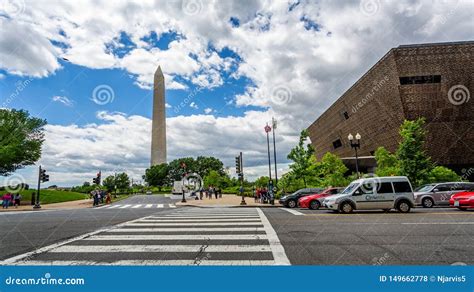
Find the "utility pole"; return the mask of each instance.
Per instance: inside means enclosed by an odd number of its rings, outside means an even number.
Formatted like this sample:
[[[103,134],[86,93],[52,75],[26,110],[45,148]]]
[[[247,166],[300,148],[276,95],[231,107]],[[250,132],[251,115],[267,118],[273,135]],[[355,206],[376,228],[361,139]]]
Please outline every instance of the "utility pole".
[[[236,172],[240,180],[241,185],[240,188],[241,201],[240,205],[247,205],[245,201],[244,194],[244,188],[243,184],[244,184],[243,165],[243,159],[242,152],[240,152],[239,156],[235,157],[236,165]]]
[[[44,169],[42,169],[41,165],[39,166],[38,181],[36,199],[35,205],[33,207],[34,209],[38,209],[41,208],[40,201],[40,194],[41,182],[45,182],[49,181],[49,175],[46,174],[46,170]]]
[[[269,175],[269,180],[272,180],[271,169],[271,163],[270,152],[269,135],[270,130],[271,132],[271,128],[268,124],[264,127],[267,137],[267,141],[268,157]]]
[[[276,147],[275,134],[275,130],[277,126],[277,122],[272,116],[273,137],[273,146],[274,154],[275,172],[275,188],[278,188],[278,181],[277,168]]]

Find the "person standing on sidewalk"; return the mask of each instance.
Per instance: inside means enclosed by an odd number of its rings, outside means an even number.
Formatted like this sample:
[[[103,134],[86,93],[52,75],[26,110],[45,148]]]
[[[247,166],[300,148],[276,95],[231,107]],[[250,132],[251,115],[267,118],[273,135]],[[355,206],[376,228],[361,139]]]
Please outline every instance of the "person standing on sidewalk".
[[[10,202],[11,198],[11,194],[10,193],[6,193],[2,198],[3,202],[3,207],[4,209],[8,209]]]
[[[20,206],[21,201],[22,197],[20,193],[16,193],[14,196],[14,204],[15,208],[19,208],[17,207]]]
[[[201,187],[199,193],[200,200],[203,200],[203,190]]]

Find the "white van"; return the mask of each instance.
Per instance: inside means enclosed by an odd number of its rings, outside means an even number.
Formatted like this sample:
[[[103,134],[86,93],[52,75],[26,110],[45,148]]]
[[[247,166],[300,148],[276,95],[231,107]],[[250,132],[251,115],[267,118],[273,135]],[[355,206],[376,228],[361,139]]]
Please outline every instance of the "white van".
[[[395,208],[402,213],[408,213],[414,205],[414,196],[411,184],[408,178],[404,176],[392,176],[388,177],[375,177],[359,179],[354,181],[339,194],[327,197],[322,204],[329,209],[343,213],[350,213],[354,210],[359,210],[382,209],[385,211]]]

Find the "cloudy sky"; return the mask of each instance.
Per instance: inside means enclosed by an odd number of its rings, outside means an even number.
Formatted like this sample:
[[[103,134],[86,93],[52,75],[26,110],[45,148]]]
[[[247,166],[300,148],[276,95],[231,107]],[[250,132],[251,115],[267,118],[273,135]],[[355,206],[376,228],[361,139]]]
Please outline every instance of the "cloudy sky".
[[[247,173],[250,178],[266,174],[266,138],[263,128],[273,115],[279,122],[277,133],[278,160],[280,172],[284,172],[288,164],[286,155],[297,140],[299,132],[313,121],[366,71],[392,47],[404,44],[470,40],[474,39],[474,0],[320,1],[258,1],[250,0],[228,1],[181,0],[145,1],[47,1],[0,0],[0,108],[24,108],[35,116],[47,119],[46,138],[40,163],[50,172],[51,183],[65,186],[90,181],[99,169],[106,175],[125,170],[139,180],[150,160],[150,139],[153,72],[160,65],[166,77],[168,160],[185,156],[211,155],[219,158],[233,170],[233,157],[242,150]],[[6,179],[13,182],[19,178],[34,185],[37,167],[29,167]]]

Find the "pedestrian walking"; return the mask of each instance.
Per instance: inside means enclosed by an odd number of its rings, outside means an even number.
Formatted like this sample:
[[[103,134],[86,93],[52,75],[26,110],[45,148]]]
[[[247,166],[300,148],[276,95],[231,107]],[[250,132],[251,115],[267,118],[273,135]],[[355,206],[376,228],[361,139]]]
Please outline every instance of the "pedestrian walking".
[[[218,190],[219,189],[215,187],[214,190],[215,195],[215,199],[218,199],[219,197]]]
[[[20,193],[16,193],[14,196],[14,204],[15,208],[19,208],[17,207],[20,206],[21,201],[22,197]]]
[[[203,200],[203,189],[201,188],[199,192],[200,196],[199,194],[200,200]]]
[[[10,193],[6,193],[2,198],[3,202],[2,206],[4,209],[8,209],[10,202],[10,201],[12,198]]]
[[[111,204],[111,196],[110,192],[107,192],[106,195],[106,204]]]

